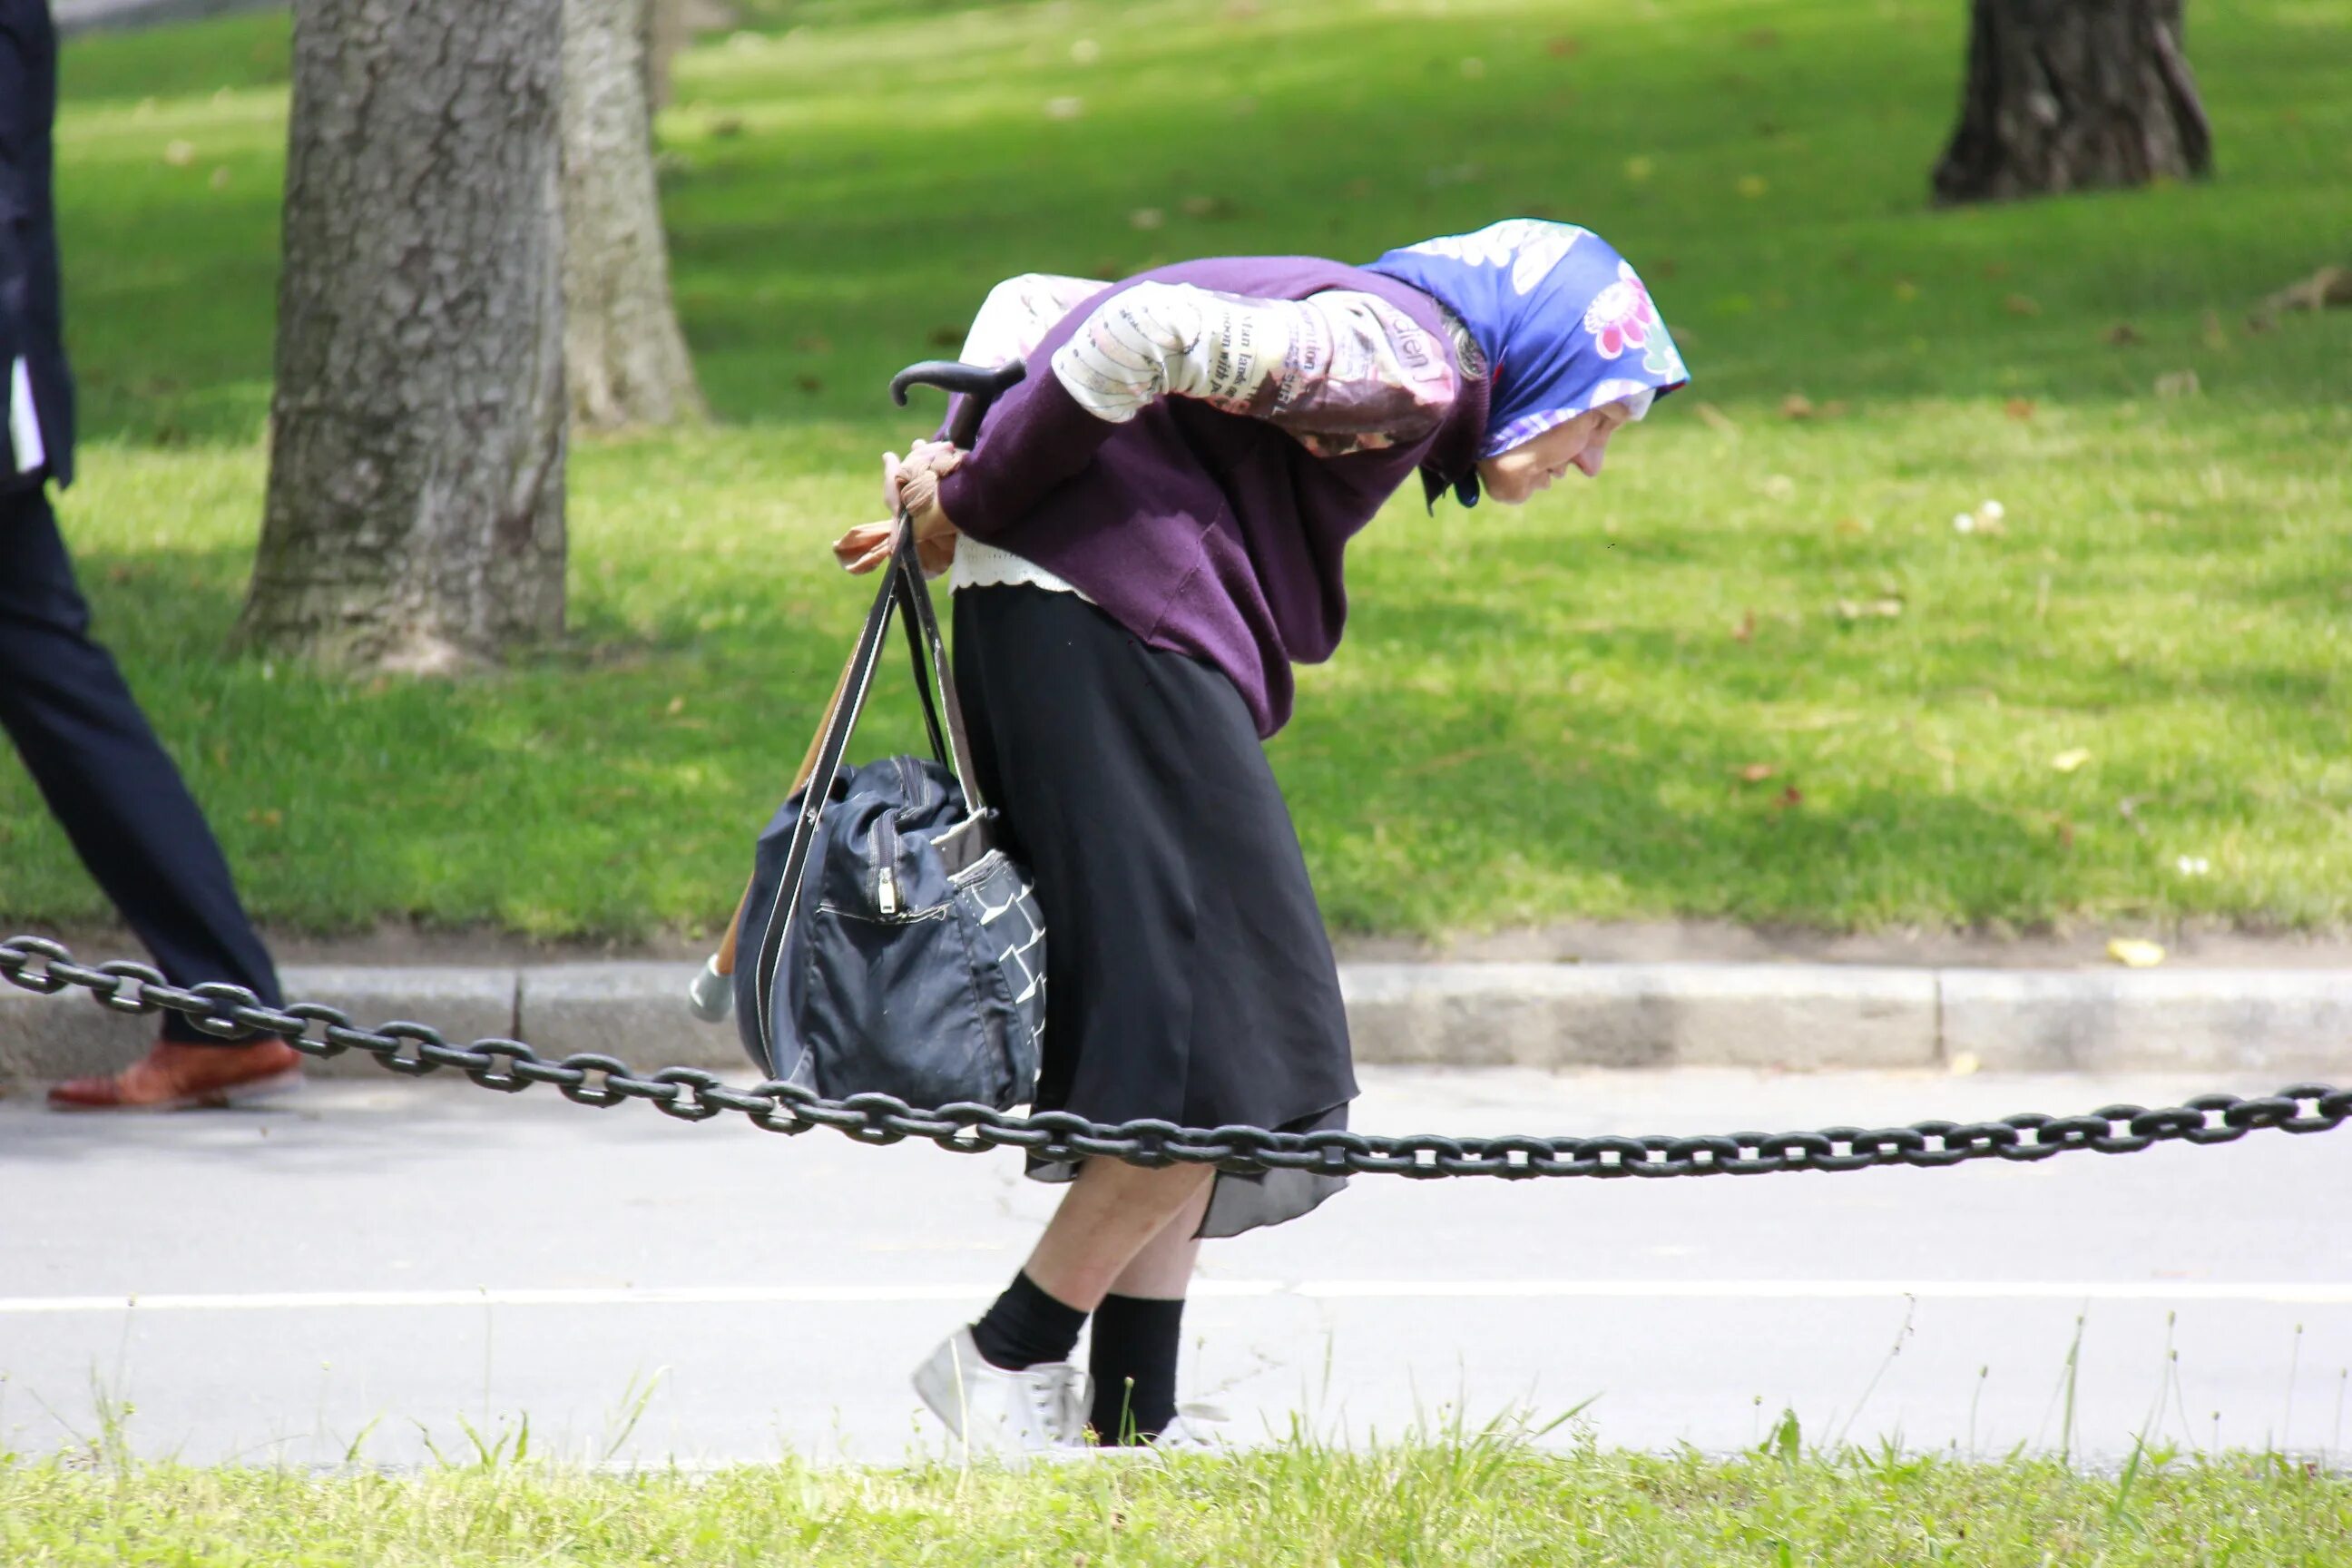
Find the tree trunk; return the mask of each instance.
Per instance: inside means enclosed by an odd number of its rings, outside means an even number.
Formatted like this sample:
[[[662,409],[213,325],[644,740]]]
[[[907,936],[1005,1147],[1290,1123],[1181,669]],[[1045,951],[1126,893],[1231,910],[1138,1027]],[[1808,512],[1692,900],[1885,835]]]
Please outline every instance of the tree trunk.
[[[514,639],[561,633],[564,611],[564,468],[558,139],[561,0],[297,0],[269,480],[262,539],[240,632],[247,641],[347,665],[438,672],[496,656]]]
[[[1932,177],[1937,201],[1953,203],[2142,184],[2155,178],[2204,175],[2210,164],[2210,132],[2182,45],[2183,0],[1973,0],[1966,85],[1959,123]]]
[[[648,0],[563,0],[563,156],[565,349],[570,405],[574,423],[592,428],[667,424],[700,415],[703,407],[671,300],[667,258],[653,166],[646,54]]]

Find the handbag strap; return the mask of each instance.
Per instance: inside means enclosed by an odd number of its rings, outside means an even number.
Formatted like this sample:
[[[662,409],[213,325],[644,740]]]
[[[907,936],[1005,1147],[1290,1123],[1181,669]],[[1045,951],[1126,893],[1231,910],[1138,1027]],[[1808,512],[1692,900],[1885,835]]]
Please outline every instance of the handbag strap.
[[[928,648],[915,612],[915,602],[893,570],[894,595],[906,636],[921,710],[933,756],[944,767],[954,767],[927,668],[932,651]]]
[[[908,619],[910,642],[919,631],[920,646],[915,657],[917,679],[936,752],[939,749],[939,722],[934,711],[922,648],[928,648],[929,671],[936,677],[940,702],[944,706],[950,755],[942,754],[939,760],[950,766],[962,789],[967,815],[977,815],[987,809],[973,763],[968,732],[942,633],[913,542],[911,520],[902,515],[899,548],[894,550],[894,566],[902,589],[901,599]]]
[[[936,755],[954,771],[963,791],[968,814],[983,810],[961,707],[933,606],[917,559],[911,515],[902,510],[894,541],[890,574],[877,592],[845,674],[844,686],[820,735],[814,765],[802,788],[802,804],[757,954],[755,975],[760,1038],[764,1047],[772,1047],[772,985],[788,932],[799,913],[803,884],[818,828],[851,737],[870,692],[893,610],[904,608],[916,679]],[[940,717],[933,702],[930,679],[935,672],[945,710],[948,747],[942,747]]]

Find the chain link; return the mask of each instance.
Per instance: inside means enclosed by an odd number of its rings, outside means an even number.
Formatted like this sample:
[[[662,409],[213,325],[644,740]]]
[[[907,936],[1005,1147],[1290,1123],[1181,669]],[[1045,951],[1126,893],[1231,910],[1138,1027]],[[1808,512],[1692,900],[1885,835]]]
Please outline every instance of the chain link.
[[[219,983],[176,988],[152,966],[121,960],[84,966],[60,942],[18,935],[0,942],[0,978],[40,995],[79,986],[112,1010],[143,1015],[169,1009],[215,1037],[272,1036],[317,1058],[362,1050],[387,1070],[417,1078],[452,1068],[482,1088],[510,1093],[550,1083],[572,1102],[602,1109],[640,1100],[679,1120],[700,1122],[734,1111],[764,1131],[792,1135],[827,1127],[865,1144],[884,1145],[918,1138],[959,1153],[1013,1148],[1053,1161],[1105,1155],[1146,1167],[1194,1163],[1239,1173],[1290,1169],[1436,1179],[1460,1176],[1654,1178],[1801,1171],[1840,1172],[1890,1165],[1937,1168],[1986,1158],[2031,1163],[2078,1149],[2121,1155],[2178,1140],[2196,1146],[2230,1142],[2263,1128],[2304,1134],[2332,1131],[2352,1117],[2352,1089],[2303,1083],[2255,1099],[2207,1093],[2171,1109],[2117,1104],[2070,1118],[2027,1112],[1988,1122],[1921,1121],[1906,1127],[1682,1136],[1502,1137],[1381,1136],[1335,1130],[1296,1134],[1242,1125],[1196,1130],[1157,1120],[1103,1125],[1063,1110],[1015,1116],[971,1102],[920,1110],[892,1096],[868,1092],[830,1101],[800,1086],[774,1080],[740,1088],[704,1069],[672,1066],[642,1076],[615,1057],[583,1052],[551,1061],[520,1041],[492,1037],[456,1047],[428,1025],[400,1020],[361,1028],[338,1008],[305,1002],[270,1008],[244,988]]]

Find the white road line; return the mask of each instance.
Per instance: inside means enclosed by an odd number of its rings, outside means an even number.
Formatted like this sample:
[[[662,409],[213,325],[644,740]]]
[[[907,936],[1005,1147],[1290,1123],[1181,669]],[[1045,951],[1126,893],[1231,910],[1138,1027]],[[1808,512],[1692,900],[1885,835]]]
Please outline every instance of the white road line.
[[[1277,1280],[1201,1279],[1192,1286],[1195,1298],[1223,1299],[1287,1295],[1314,1300],[1874,1300],[1910,1298],[1949,1300],[2232,1301],[2307,1305],[2352,1305],[2352,1281],[2020,1281],[1718,1279]],[[0,1298],[0,1316],[141,1311],[306,1310],[433,1308],[853,1304],[986,1301],[1001,1286],[990,1282],[876,1284],[435,1289],[114,1295]]]
[[[2253,1301],[2300,1304],[2352,1304],[2352,1281],[2238,1282],[2145,1281],[1748,1280],[1504,1280],[1487,1281],[1355,1280],[1307,1282],[1286,1287],[1292,1293],[1314,1299],[1660,1300],[1814,1300],[1917,1299],[1970,1300]]]

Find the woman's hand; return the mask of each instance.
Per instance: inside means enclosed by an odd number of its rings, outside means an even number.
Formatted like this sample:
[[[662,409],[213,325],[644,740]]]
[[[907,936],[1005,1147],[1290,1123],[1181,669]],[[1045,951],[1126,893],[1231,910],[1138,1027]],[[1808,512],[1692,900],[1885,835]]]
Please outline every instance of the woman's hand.
[[[904,459],[890,452],[884,455],[884,502],[892,515],[888,520],[851,529],[832,546],[839,563],[856,575],[869,572],[888,561],[899,511],[913,515],[919,561],[927,576],[935,577],[948,570],[953,560],[958,532],[939,501],[939,479],[958,467],[966,454],[943,440],[917,442]]]

